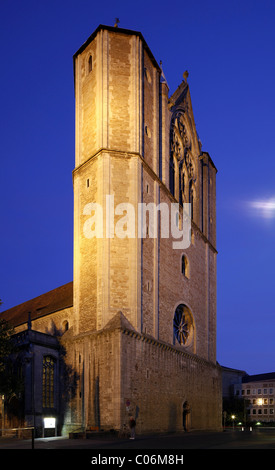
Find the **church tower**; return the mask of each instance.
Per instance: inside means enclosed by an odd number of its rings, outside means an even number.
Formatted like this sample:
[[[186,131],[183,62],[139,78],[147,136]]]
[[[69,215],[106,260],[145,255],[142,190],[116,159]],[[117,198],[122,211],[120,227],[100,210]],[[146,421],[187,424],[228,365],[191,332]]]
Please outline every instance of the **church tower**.
[[[125,207],[130,203],[137,216],[137,204],[142,201],[143,160],[145,152],[150,155],[152,169],[157,172],[159,147],[157,136],[159,123],[158,118],[159,83],[160,69],[140,33],[102,26],[99,27],[74,56],[76,112],[76,152],[74,176],[75,224],[74,280],[74,303],[78,332],[94,329],[99,330],[120,310],[139,332],[142,328],[142,270],[141,263],[142,251],[141,240],[137,236],[137,217],[131,227],[129,222],[128,227],[131,233],[118,233],[120,227],[118,222],[124,214]],[[146,137],[145,114],[145,104],[151,108],[150,122],[152,138]],[[150,70],[151,94],[144,88],[144,72],[146,64]],[[93,221],[98,216],[96,227],[87,225]],[[92,209],[91,203],[99,204],[98,211]],[[92,231],[99,230],[94,237]]]
[[[181,428],[183,403],[191,401],[193,427],[202,428],[218,428],[220,420],[220,373],[216,363],[216,168],[207,152],[203,152],[196,130],[186,72],[182,82],[171,96],[162,68],[157,62],[140,32],[100,25],[74,55],[75,105],[75,168],[73,172],[74,200],[74,318],[75,357],[82,357],[82,404],[77,405],[84,424],[101,422],[108,427],[120,428],[127,420],[127,413],[140,410],[139,421],[140,429],[168,429],[173,414],[171,429]],[[170,211],[168,225],[173,222],[171,207],[176,204],[179,208],[177,222],[179,230],[183,225],[185,204],[189,206],[191,219],[188,244],[179,249],[174,246],[170,231],[165,235],[162,224],[165,218],[161,209],[167,206]],[[153,205],[156,209],[153,229],[149,210]],[[140,204],[147,209],[140,212]]]

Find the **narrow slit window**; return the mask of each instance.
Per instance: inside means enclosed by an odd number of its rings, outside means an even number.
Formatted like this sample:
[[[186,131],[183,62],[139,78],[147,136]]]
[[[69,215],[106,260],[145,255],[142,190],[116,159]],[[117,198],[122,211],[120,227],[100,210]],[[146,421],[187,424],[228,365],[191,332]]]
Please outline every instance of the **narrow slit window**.
[[[93,62],[91,54],[88,61],[88,70],[89,74],[91,72],[93,67]]]
[[[186,255],[182,255],[181,262],[181,271],[183,275],[187,278],[189,278],[189,263]]]
[[[194,183],[190,182],[189,187],[189,202],[191,205],[191,220],[194,220],[194,193],[193,184]]]

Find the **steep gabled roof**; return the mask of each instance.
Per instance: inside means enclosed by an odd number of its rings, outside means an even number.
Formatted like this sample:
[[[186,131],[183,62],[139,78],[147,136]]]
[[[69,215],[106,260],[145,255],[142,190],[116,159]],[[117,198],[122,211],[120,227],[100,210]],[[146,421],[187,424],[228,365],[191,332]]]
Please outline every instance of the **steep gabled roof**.
[[[104,330],[124,329],[127,330],[131,331],[135,331],[134,327],[132,325],[121,311],[119,311],[114,317],[110,319],[110,320],[104,328]]]
[[[176,105],[180,102],[184,100],[187,96],[188,90],[189,92],[189,87],[186,81],[184,79],[181,83],[170,97],[170,101]]]
[[[186,125],[189,129],[190,135],[192,139],[193,146],[193,150],[197,155],[201,155],[201,146],[199,142],[194,116],[191,98],[189,86],[186,80],[183,80],[169,99],[169,104],[172,117],[177,114],[180,110],[184,112]]]
[[[10,323],[11,325],[15,327],[27,322],[29,314],[30,312],[31,320],[34,320],[45,315],[73,306],[73,282],[70,282],[35,298],[18,305],[0,313],[0,319],[4,319]]]

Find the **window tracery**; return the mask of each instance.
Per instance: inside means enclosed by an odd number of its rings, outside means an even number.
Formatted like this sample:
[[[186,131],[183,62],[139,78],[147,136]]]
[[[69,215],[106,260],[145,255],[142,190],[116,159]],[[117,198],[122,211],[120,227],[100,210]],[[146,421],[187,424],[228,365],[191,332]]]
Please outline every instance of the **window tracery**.
[[[54,381],[55,365],[55,361],[53,357],[49,356],[44,356],[43,359],[43,407],[49,408],[53,408],[54,406]]]
[[[184,112],[181,110],[176,112],[172,118],[170,130],[170,191],[179,202],[180,204],[187,203],[191,203],[191,209],[192,217],[193,219],[195,193],[196,171],[192,151],[192,144],[190,136],[185,123]]]

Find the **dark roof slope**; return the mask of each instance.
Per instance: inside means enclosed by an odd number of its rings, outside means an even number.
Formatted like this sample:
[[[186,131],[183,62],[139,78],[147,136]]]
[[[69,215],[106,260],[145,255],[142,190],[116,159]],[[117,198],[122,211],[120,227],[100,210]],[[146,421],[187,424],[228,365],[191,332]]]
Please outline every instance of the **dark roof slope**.
[[[243,377],[242,382],[245,383],[261,381],[265,381],[274,380],[275,378],[275,372],[270,372],[272,373],[268,373],[253,375],[248,375]]]
[[[71,282],[66,284],[39,296],[0,313],[0,319],[4,319],[10,323],[11,325],[15,327],[27,322],[29,314],[31,315],[31,320],[34,320],[45,315],[73,306],[73,282]]]

